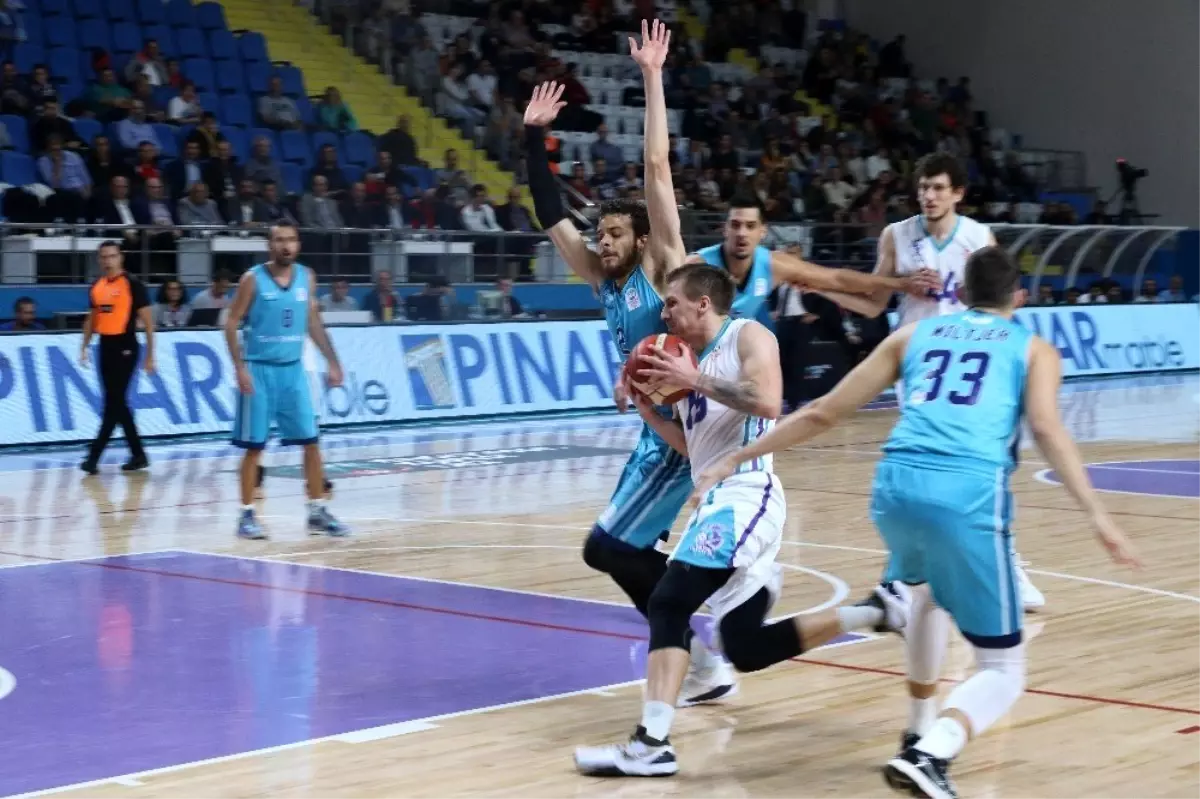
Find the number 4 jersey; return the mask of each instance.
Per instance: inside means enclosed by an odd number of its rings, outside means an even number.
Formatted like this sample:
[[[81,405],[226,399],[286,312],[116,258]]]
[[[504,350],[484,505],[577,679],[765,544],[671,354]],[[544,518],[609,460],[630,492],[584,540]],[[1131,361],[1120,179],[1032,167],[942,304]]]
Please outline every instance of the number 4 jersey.
[[[774,425],[774,420],[749,415],[729,408],[706,396],[692,392],[686,398],[676,404],[676,411],[682,421],[694,478],[714,461],[730,454],[767,433]],[[738,341],[741,330],[753,321],[749,319],[727,319],[716,336],[699,356],[699,372],[715,379],[737,383],[741,377],[741,361],[738,350]],[[772,472],[772,456],[767,456],[742,463],[737,472]]]
[[[899,307],[899,327],[914,321],[966,310],[957,293],[964,279],[966,261],[972,252],[988,246],[991,232],[987,226],[960,215],[950,236],[940,246],[927,231],[923,216],[917,215],[893,224],[889,226],[895,249],[897,275],[911,274],[925,268],[934,269],[941,275],[942,287],[936,296],[924,298],[903,294]]]
[[[900,418],[883,449],[888,458],[911,456],[915,463],[935,469],[939,462],[978,470],[1015,469],[1029,350],[1033,334],[1016,322],[997,315],[973,310],[919,322],[915,325],[902,362],[901,377],[906,391],[901,398]]]

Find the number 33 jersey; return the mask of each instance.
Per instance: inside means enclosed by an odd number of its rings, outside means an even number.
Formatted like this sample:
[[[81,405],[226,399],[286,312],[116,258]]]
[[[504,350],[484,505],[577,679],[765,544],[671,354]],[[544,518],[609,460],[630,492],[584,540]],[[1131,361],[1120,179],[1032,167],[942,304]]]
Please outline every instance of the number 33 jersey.
[[[675,405],[676,411],[682,421],[694,478],[710,465],[764,435],[774,426],[774,420],[761,418],[728,408],[710,397],[693,392]],[[699,368],[701,373],[715,379],[735,383],[741,380],[741,361],[738,351],[738,340],[741,329],[754,321],[749,319],[727,319],[716,336],[699,356]],[[742,463],[737,473],[758,472],[772,473],[772,456],[767,456]]]
[[[925,466],[942,459],[992,472],[999,468],[1010,472],[1016,465],[1028,359],[1033,334],[1014,321],[996,315],[973,310],[918,322],[913,330],[900,369],[905,392],[901,399],[900,418],[882,450],[889,455],[915,455]]]
[[[960,215],[950,236],[939,245],[926,229],[923,216],[917,215],[893,224],[889,227],[895,250],[896,275],[910,274],[926,268],[938,271],[941,277],[942,285],[936,296],[917,297],[907,294],[903,295],[898,309],[899,317],[898,327],[922,319],[964,311],[965,307],[959,298],[959,290],[964,281],[965,265],[970,254],[989,245],[990,231],[986,225]]]

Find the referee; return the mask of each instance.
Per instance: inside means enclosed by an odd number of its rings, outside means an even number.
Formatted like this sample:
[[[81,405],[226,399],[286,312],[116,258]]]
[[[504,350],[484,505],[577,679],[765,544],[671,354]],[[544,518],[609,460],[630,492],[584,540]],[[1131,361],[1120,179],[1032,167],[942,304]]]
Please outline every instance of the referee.
[[[122,427],[132,458],[121,467],[125,472],[145,469],[149,463],[128,404],[127,391],[138,362],[140,346],[136,336],[137,321],[141,321],[146,333],[146,351],[143,367],[148,375],[154,372],[153,317],[145,286],[138,280],[125,272],[120,244],[115,241],[106,241],[100,245],[97,253],[103,275],[90,287],[90,312],[84,323],[80,360],[84,366],[88,363],[89,343],[94,332],[100,336],[99,371],[104,391],[104,410],[100,429],[81,468],[90,475],[98,473],[98,461],[118,424]]]

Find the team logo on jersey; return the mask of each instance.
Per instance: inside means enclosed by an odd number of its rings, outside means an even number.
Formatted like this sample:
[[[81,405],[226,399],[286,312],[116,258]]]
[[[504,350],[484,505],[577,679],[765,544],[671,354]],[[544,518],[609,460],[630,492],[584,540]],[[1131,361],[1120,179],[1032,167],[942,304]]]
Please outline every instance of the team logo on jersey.
[[[758,278],[755,280],[754,293],[755,296],[765,296],[768,292],[768,281],[764,278]]]
[[[692,544],[692,551],[712,558],[720,550],[729,528],[718,522],[706,522],[700,527]]]
[[[628,311],[632,311],[637,310],[641,305],[641,300],[634,286],[628,286],[625,291],[625,299]]]
[[[296,291],[295,295],[297,301],[303,302],[307,301],[307,289],[304,287],[299,287]]]

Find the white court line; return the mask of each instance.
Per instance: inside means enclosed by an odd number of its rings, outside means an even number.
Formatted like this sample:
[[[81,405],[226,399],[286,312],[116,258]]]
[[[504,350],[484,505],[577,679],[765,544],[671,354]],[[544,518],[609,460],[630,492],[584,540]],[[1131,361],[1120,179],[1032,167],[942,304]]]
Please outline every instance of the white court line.
[[[1092,469],[1134,472],[1157,474],[1186,475],[1200,478],[1200,473],[1193,471],[1139,468],[1115,465],[1099,464],[1087,464],[1087,468]]]
[[[1153,493],[1121,490],[1117,489],[1094,487],[1096,491],[1107,493],[1113,493],[1132,496],[1147,497],[1189,499],[1195,500],[1199,497],[1195,495],[1185,495],[1165,493]],[[1059,487],[1064,484],[1048,476],[1054,469],[1043,469],[1033,475],[1035,480],[1044,484]]]

